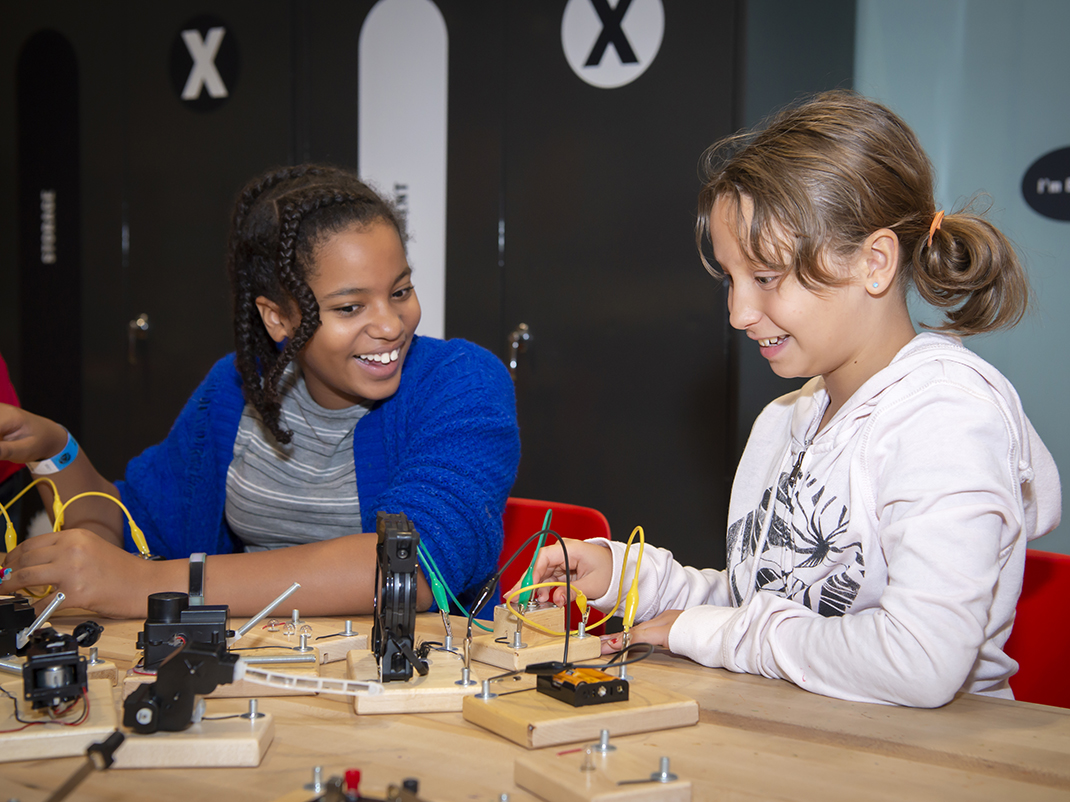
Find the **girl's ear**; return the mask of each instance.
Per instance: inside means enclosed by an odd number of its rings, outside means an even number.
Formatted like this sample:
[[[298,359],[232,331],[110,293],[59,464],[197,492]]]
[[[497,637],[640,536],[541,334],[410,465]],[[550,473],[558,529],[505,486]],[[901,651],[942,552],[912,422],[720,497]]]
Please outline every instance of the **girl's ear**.
[[[859,253],[859,266],[861,275],[865,282],[865,289],[872,296],[882,295],[894,286],[899,264],[899,240],[894,231],[884,228],[873,232],[864,242]]]
[[[278,344],[292,335],[295,327],[291,323],[288,317],[278,304],[263,296],[258,296],[256,300],[257,307],[269,336]]]

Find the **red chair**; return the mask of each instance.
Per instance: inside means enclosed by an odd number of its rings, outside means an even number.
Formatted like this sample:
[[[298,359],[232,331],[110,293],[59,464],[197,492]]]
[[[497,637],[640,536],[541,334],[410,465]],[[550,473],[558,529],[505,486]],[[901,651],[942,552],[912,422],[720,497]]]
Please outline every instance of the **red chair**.
[[[551,529],[565,538],[584,539],[599,537],[611,538],[609,523],[602,513],[592,508],[564,503],[509,497],[503,514],[504,536],[503,547],[499,566],[503,565],[529,536],[541,530],[547,509],[552,509]],[[533,559],[536,542],[534,540],[510,565],[502,576],[500,586],[503,593],[515,586],[520,580]],[[549,535],[546,540],[547,546],[557,540]]]
[[[1070,708],[1070,587],[1070,555],[1028,549],[1026,558],[1023,588],[1017,607],[1012,633],[1005,647],[1005,652],[1020,664],[1019,671],[1009,680],[1016,699],[1028,702]]]

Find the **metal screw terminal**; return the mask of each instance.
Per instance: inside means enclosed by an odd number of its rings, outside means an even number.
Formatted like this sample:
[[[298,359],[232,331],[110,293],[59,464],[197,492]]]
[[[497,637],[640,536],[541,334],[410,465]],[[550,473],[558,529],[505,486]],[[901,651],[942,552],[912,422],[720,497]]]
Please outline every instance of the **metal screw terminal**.
[[[591,747],[595,750],[604,753],[615,751],[617,747],[611,744],[610,743],[610,733],[608,729],[602,729],[600,732],[600,741]]]
[[[312,782],[304,785],[304,789],[319,793],[323,792],[322,773],[322,766],[315,766],[313,769],[313,777]]]
[[[248,712],[240,715],[242,716],[240,717],[253,721],[258,718],[266,715],[258,712],[258,699],[252,697],[249,701]]]
[[[653,781],[665,783],[675,781],[679,776],[669,771],[670,759],[666,756],[661,756],[659,766],[659,771],[651,774],[650,779]]]

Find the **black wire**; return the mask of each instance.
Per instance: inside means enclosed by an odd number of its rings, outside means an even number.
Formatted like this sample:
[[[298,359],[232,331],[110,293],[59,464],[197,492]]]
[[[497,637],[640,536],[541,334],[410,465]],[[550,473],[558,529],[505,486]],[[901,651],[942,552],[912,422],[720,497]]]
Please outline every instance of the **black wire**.
[[[619,667],[623,665],[628,665],[639,662],[646,659],[654,653],[656,647],[652,644],[643,642],[638,642],[629,646],[624,649],[613,653],[609,660],[603,664],[595,664],[591,663],[581,664],[577,664],[577,667],[599,667],[599,665]],[[616,659],[639,647],[645,647],[646,651],[641,655],[633,659],[619,661]]]
[[[546,534],[553,535],[562,546],[566,583],[565,628],[565,638],[562,662],[567,665],[571,623],[571,604],[569,588],[570,573],[567,550],[564,538],[553,530],[544,528],[539,530],[526,539],[523,543],[498,570],[484,586],[476,602],[472,607],[467,620],[467,639],[471,641],[473,619],[488,601],[493,590],[497,585],[503,573],[528,545],[537,538]]]
[[[37,722],[23,720],[19,717],[18,702],[15,696],[14,696],[4,688],[0,687],[0,691],[13,702],[15,721],[21,724],[33,724]]]

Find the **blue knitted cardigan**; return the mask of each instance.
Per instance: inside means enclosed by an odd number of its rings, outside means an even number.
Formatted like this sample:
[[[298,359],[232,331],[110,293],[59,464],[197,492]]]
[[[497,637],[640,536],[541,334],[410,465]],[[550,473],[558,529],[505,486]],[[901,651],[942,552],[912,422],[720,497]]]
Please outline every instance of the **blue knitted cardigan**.
[[[356,425],[353,441],[357,484],[364,532],[375,532],[377,511],[406,512],[449,586],[466,602],[496,569],[503,538],[501,514],[516,475],[520,451],[513,385],[502,363],[485,349],[465,341],[414,337],[404,364],[398,392],[375,405]],[[117,483],[121,498],[143,531],[152,554],[181,559],[199,551],[217,555],[243,549],[224,518],[226,477],[245,401],[233,354],[218,361],[183,408],[166,439],[129,462],[125,480]],[[128,551],[136,551],[127,527],[125,545]]]

